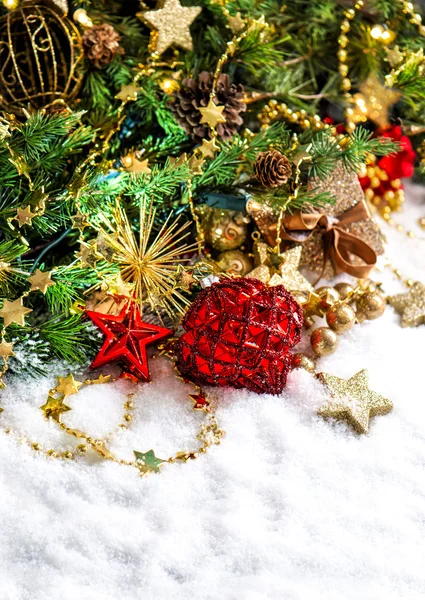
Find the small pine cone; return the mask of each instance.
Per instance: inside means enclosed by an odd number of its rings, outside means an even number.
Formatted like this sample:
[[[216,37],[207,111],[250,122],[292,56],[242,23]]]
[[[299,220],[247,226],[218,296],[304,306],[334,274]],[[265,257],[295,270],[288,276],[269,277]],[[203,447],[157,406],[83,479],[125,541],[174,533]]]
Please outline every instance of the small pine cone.
[[[96,68],[101,68],[106,65],[110,64],[114,57],[118,54],[123,54],[124,50],[119,44],[120,36],[111,25],[104,23],[104,24],[88,28],[84,33],[82,39],[86,57]]]
[[[291,164],[287,157],[276,150],[270,150],[268,151],[259,153],[259,154],[254,165],[254,172],[257,179],[265,188],[275,188],[285,184],[291,176],[292,170]]]
[[[181,126],[197,143],[208,135],[209,129],[206,124],[200,124],[201,114],[198,108],[207,107],[212,87],[213,74],[204,71],[199,75],[198,80],[190,79],[184,79],[181,88],[175,93],[171,107],[176,119]],[[227,74],[221,74],[218,80],[215,103],[225,107],[223,114],[226,120],[224,123],[217,123],[216,130],[218,137],[224,140],[230,140],[244,122],[241,113],[246,112],[246,105],[244,101],[244,90],[241,84],[232,84]]]

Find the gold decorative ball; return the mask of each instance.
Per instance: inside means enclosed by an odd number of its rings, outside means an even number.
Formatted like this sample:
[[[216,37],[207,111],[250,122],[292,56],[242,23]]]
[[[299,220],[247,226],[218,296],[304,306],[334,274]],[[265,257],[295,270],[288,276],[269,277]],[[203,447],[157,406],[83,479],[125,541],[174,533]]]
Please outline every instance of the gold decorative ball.
[[[302,368],[303,369],[310,373],[314,373],[316,368],[316,364],[313,358],[310,357],[302,353],[298,353],[293,356],[293,368],[298,369]]]
[[[249,256],[240,250],[229,250],[219,254],[217,258],[217,262],[220,268],[225,272],[232,275],[243,277],[253,269],[253,263]]]
[[[86,453],[88,449],[87,445],[83,444],[81,444],[77,446],[77,450],[78,454],[82,455]]]
[[[311,345],[314,352],[319,356],[326,356],[331,354],[337,349],[338,345],[338,337],[336,333],[331,329],[327,327],[319,327],[312,332],[311,339]]]
[[[357,316],[358,320],[368,319],[369,320],[373,320],[379,318],[384,313],[386,305],[386,299],[379,291],[375,290],[376,291],[364,293],[356,302],[357,310]]]
[[[344,302],[338,302],[329,308],[326,314],[326,320],[330,328],[338,334],[343,333],[351,329],[355,322],[356,315],[351,306]]]
[[[8,13],[0,19],[0,60],[2,67],[0,73],[0,108],[12,113],[21,114],[23,108],[39,109],[59,99],[67,102],[75,98],[82,82],[82,74],[80,68],[83,58],[82,40],[77,27],[60,11],[56,1],[52,7],[44,3],[29,2]]]
[[[340,300],[340,295],[339,293],[334,287],[330,286],[322,286],[318,288],[315,291],[319,296],[329,304],[333,304],[339,300]]]
[[[199,217],[202,230],[204,234],[205,242],[214,249],[222,252],[239,248],[246,241],[248,230],[248,224],[251,220],[248,216],[241,212],[226,209],[216,208],[206,205],[200,205],[196,210]]]
[[[352,285],[348,283],[344,282],[340,282],[334,286],[334,289],[339,293],[341,300],[345,300],[353,291],[354,289]]]

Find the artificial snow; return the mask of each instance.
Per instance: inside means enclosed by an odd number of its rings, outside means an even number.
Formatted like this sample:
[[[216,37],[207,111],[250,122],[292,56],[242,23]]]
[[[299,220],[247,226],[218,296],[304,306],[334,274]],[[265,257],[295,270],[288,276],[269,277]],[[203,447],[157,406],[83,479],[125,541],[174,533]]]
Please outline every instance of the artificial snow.
[[[219,424],[228,432],[222,443],[194,462],[164,466],[161,474],[140,478],[136,470],[88,457],[69,462],[49,460],[0,433],[0,600],[389,600],[425,599],[425,374],[424,361],[425,325],[412,330],[399,328],[399,317],[390,306],[382,319],[356,326],[340,338],[339,352],[318,362],[318,369],[346,378],[365,367],[369,369],[371,389],[394,400],[393,413],[372,419],[369,435],[360,437],[345,424],[322,420],[315,413],[326,397],[326,390],[309,373],[294,370],[283,395],[275,397],[231,390],[212,390]],[[115,437],[110,447],[119,456],[131,459],[131,451],[155,449],[157,456],[166,457],[181,449],[194,449],[202,414],[192,410],[187,394],[193,390],[177,380],[166,358],[150,361],[153,383],[135,387],[127,381],[87,388],[68,399],[73,411],[64,414],[65,423],[85,430],[93,437],[106,435],[120,421],[127,392],[136,391],[134,417],[130,430]],[[68,448],[69,440],[54,423],[44,421],[40,409],[50,387],[56,383],[54,377],[12,382],[2,393],[2,421],[47,447]],[[425,216],[424,190],[410,185],[406,209],[397,219],[418,234],[417,240],[384,226],[388,241],[387,254],[407,276],[425,281],[425,233],[416,225],[418,217]],[[373,274],[388,294],[404,291],[400,283],[387,271]]]

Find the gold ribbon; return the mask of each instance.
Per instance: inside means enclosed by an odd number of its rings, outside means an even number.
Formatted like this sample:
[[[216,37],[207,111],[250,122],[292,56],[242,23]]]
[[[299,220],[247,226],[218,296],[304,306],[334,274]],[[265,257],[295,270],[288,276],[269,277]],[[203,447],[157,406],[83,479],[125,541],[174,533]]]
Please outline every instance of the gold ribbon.
[[[358,236],[343,229],[349,224],[371,218],[365,202],[360,202],[335,218],[323,214],[313,213],[301,213],[285,216],[282,223],[281,239],[296,242],[302,242],[308,239],[317,228],[323,230],[324,255],[323,272],[328,260],[331,260],[336,272],[344,272],[358,278],[367,278],[376,263],[377,255],[373,248]],[[350,261],[350,254],[360,258],[364,264],[360,265],[353,265]]]

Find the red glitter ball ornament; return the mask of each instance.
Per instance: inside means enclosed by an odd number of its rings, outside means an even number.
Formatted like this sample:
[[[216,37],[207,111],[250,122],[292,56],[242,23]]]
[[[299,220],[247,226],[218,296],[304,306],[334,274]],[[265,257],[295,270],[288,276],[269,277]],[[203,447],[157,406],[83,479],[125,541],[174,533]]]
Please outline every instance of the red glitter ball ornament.
[[[184,317],[182,325],[186,332],[179,338],[176,346],[177,366],[182,374],[195,383],[244,388],[260,393],[279,394],[285,385],[292,363],[292,354],[288,351],[300,341],[303,319],[302,310],[291,294],[282,286],[268,287],[259,280],[248,278],[222,280],[201,292]]]

